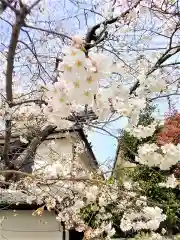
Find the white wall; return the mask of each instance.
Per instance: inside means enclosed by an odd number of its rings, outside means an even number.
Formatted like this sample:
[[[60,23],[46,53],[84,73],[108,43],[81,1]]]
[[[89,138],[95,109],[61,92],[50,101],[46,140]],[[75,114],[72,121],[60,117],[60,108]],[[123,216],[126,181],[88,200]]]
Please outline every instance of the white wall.
[[[42,216],[43,217],[36,216],[32,216],[32,211],[28,210],[24,211],[25,210],[19,210],[15,212],[12,210],[1,210],[0,213],[0,219],[5,218],[1,223],[0,226],[0,240],[6,240],[4,239],[13,240],[62,240],[62,228],[59,222],[57,220],[56,222],[56,217],[54,213],[51,213],[46,211]]]
[[[44,162],[51,162],[53,159],[58,160],[58,159],[60,160],[62,155],[65,154],[70,154],[71,159],[72,157],[72,143],[70,142],[65,138],[60,138],[62,139],[55,139],[53,140],[55,144],[54,145],[50,145],[50,142],[51,144],[52,140],[46,140],[40,144],[40,145],[37,150],[35,158],[35,165],[38,164],[44,164]]]
[[[45,141],[41,143],[37,150],[37,152],[35,158],[35,167],[42,164],[42,166],[45,161],[51,161],[53,158],[57,160],[60,160],[62,155],[64,154],[68,154],[71,159],[73,159],[73,143],[77,140],[81,140],[79,134],[78,136],[78,132],[73,132],[75,133],[71,133],[71,139],[65,138],[62,137],[66,135],[62,133],[56,133],[49,136]],[[94,169],[93,162],[92,158],[88,152],[86,148],[85,150],[84,148],[85,152],[79,156],[76,160],[80,162],[85,168],[86,169]],[[63,161],[63,165],[65,165],[70,168],[72,163],[72,161],[70,165],[70,162]],[[54,141],[55,145],[50,145],[50,144],[53,140]]]

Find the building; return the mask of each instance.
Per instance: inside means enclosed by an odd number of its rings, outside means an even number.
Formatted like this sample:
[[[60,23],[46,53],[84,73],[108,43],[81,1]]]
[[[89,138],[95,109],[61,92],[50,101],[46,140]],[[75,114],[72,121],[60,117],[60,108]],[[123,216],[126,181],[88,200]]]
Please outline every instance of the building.
[[[123,151],[122,151],[120,142],[119,141],[117,148],[114,162],[112,170],[112,176],[116,177],[114,178],[119,178],[119,175],[123,176],[123,168],[130,167],[136,167],[136,164],[132,162],[130,162],[128,158],[127,160],[124,156]]]
[[[9,240],[33,240],[31,239],[38,240],[42,239],[45,240],[68,240],[69,236],[68,232],[64,232],[61,224],[56,219],[55,213],[47,211],[43,213],[43,217],[37,216],[32,216],[33,208],[36,208],[36,206],[21,205],[21,204],[17,206],[13,205],[9,206],[3,206],[3,210],[0,211],[0,217],[1,221],[0,230],[0,240],[8,239]]]
[[[45,211],[42,217],[35,216],[37,217],[32,216],[32,212],[38,208],[39,206],[33,204],[29,206],[27,203],[21,202],[17,205],[11,201],[11,199],[6,196],[3,184],[1,185],[0,200],[0,219],[2,219],[0,226],[0,240],[6,239],[11,240],[29,240],[33,239],[54,240],[73,240],[71,239],[80,240],[83,238],[83,234],[79,233],[74,230],[67,232],[64,228],[63,223],[56,221],[56,212],[51,212]],[[74,152],[74,144],[77,140],[81,140],[84,146],[84,152],[79,155],[78,161],[83,165],[85,169],[92,171],[97,170],[98,164],[94,155],[91,147],[83,130],[80,126],[74,125],[72,128],[64,130],[54,130],[47,136],[43,138],[41,142],[36,149],[35,153],[31,155],[31,158],[26,161],[26,165],[22,166],[22,171],[29,172],[31,173],[34,165],[38,165],[41,161],[48,160],[48,144],[54,140],[54,146],[57,146],[56,151],[60,154],[64,154],[68,153],[73,156]],[[11,137],[9,156],[12,160],[18,162],[19,156],[22,155],[23,157],[23,152],[27,151],[29,143],[24,143],[20,141],[20,138],[17,134]],[[0,138],[0,149],[2,150],[4,143],[4,138]],[[12,179],[17,177],[12,175],[7,178]],[[67,136],[67,131],[70,135],[70,140]]]

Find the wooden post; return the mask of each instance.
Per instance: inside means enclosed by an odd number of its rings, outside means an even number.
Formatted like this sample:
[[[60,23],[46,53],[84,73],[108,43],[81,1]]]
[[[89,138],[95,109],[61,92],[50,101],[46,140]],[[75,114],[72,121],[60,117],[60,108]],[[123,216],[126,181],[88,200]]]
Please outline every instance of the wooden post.
[[[61,222],[63,232],[62,230],[62,240],[66,240],[66,235],[65,226],[64,222]]]
[[[69,233],[69,240],[83,240],[84,234],[83,232],[78,232],[75,230],[70,230]]]

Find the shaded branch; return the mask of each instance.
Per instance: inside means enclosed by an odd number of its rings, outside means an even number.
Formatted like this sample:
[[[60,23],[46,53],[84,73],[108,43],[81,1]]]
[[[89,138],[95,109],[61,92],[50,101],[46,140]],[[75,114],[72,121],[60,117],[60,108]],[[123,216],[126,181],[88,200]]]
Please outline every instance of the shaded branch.
[[[20,170],[27,173],[31,173],[32,171],[32,167],[34,163],[34,157],[36,153],[36,151],[39,145],[52,133],[53,133],[56,128],[56,127],[52,125],[49,125],[46,127],[41,131],[39,131],[38,135],[32,139],[32,140],[22,154],[10,164],[12,164],[12,170]],[[14,176],[13,172],[8,172],[10,173],[6,175],[6,181],[8,181],[13,178],[15,181],[19,180],[19,175]]]
[[[34,156],[36,152],[37,148],[41,143],[42,142],[56,129],[56,127],[52,125],[48,125],[48,126],[43,129],[43,130],[39,132],[38,136],[34,137],[31,142],[27,148],[24,152],[23,154],[24,156],[16,159],[14,163],[13,162],[15,169],[16,169],[20,167],[21,169],[21,165],[24,165],[26,168],[26,163],[28,163],[30,158],[31,160]],[[26,171],[25,168],[24,170]],[[28,170],[27,172],[29,172]]]
[[[1,4],[2,2],[3,9],[1,10],[5,11],[7,7],[8,7],[17,14],[19,14],[19,12],[16,8],[11,5],[11,2],[12,4],[13,0],[8,1],[6,0],[0,0]]]
[[[138,88],[140,84],[138,80],[130,89],[130,95],[133,94],[134,91]]]
[[[95,33],[98,28],[102,25],[106,26],[114,23],[124,17],[128,14],[131,13],[129,12],[138,6],[138,4],[142,1],[140,0],[135,4],[134,5],[134,6],[130,8],[121,14],[120,15],[120,16],[103,21],[102,22],[95,25],[89,30],[86,36],[85,41],[86,42],[85,49],[87,50],[93,47],[94,45],[94,44],[92,45],[90,44],[92,40],[96,37],[96,33]],[[99,40],[99,36],[98,39],[95,41],[98,42]]]
[[[42,105],[43,104],[47,105],[47,104],[44,100],[38,99],[29,99],[31,100],[26,100],[18,102],[14,102],[12,105],[12,107],[21,105],[31,103],[36,103],[38,105]]]
[[[109,131],[102,127],[100,127],[90,124],[88,124],[88,126],[93,128],[98,129],[105,132],[112,137],[118,140],[118,137],[113,134]]]

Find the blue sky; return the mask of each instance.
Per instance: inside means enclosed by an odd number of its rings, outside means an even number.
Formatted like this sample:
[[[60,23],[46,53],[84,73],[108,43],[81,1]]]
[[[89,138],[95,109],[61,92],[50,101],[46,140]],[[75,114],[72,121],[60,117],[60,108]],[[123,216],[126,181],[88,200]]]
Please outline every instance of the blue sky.
[[[104,133],[105,132],[100,133],[96,132],[91,132],[93,133],[88,134],[88,138],[91,143],[92,143],[93,151],[94,152],[97,159],[97,160],[100,164],[105,162],[106,160],[110,159],[110,160],[115,158],[115,154],[117,145],[117,143],[116,139]]]
[[[117,146],[117,139],[112,136],[111,136],[107,133],[98,129],[94,129],[94,131],[93,131],[88,134],[88,138],[89,140],[92,144],[93,150],[96,156],[99,163],[102,164],[106,162],[107,161],[111,163],[113,162],[115,157]],[[117,136],[119,135],[119,131],[124,128],[127,122],[125,119],[122,118],[116,121],[115,121],[107,126],[106,129],[114,135]]]

